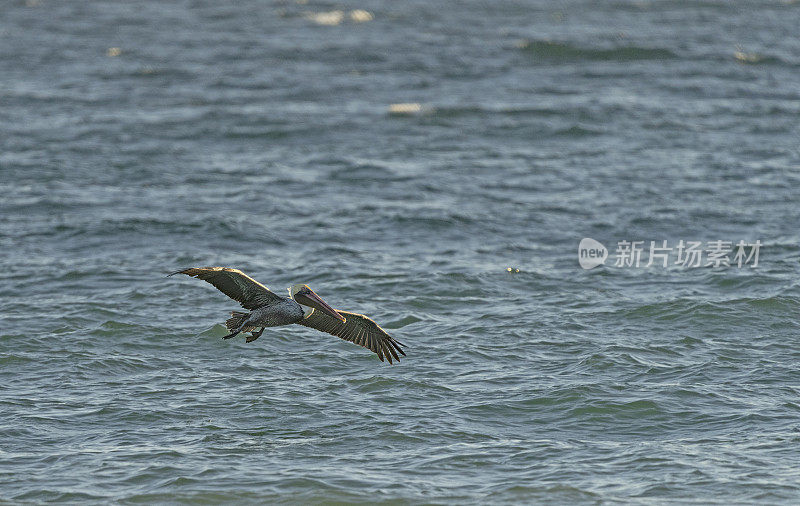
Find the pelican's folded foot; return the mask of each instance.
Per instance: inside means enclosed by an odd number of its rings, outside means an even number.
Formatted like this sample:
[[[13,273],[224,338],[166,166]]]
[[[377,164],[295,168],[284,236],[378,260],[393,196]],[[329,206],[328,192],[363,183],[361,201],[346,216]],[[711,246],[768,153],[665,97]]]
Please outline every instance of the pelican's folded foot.
[[[242,331],[237,330],[227,335],[222,337],[222,339],[229,339],[234,337],[240,333]]]
[[[249,343],[259,338],[264,331],[264,330],[263,326],[260,330],[256,332],[252,332],[250,336],[246,338],[246,343]]]

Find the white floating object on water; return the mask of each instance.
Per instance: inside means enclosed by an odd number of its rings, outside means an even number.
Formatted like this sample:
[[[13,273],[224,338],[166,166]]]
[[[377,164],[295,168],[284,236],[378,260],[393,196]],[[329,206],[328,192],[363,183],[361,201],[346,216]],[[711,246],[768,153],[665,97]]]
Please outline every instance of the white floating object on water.
[[[756,63],[760,62],[762,58],[758,54],[752,53],[747,53],[743,51],[736,51],[734,54],[734,58],[740,62],[745,63]]]
[[[334,11],[313,13],[307,13],[306,18],[320,25],[331,26],[339,25],[344,20],[344,12],[340,10],[336,10]]]
[[[353,22],[367,22],[373,20],[374,16],[368,11],[361,9],[352,10],[349,14],[350,18]]]
[[[421,112],[422,108],[421,104],[417,103],[398,103],[389,105],[389,114],[416,114]]]

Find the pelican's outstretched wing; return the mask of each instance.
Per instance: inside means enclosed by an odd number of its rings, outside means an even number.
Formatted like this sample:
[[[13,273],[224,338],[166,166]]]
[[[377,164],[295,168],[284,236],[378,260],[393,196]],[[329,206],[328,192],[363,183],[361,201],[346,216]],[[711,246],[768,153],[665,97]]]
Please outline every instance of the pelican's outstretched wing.
[[[296,323],[328,333],[367,348],[377,354],[378,358],[383,361],[384,357],[392,364],[392,358],[399,361],[398,352],[405,357],[405,353],[400,346],[405,346],[391,337],[375,322],[365,315],[335,310],[347,320],[343,322],[325,314],[320,311],[314,310],[308,317]]]
[[[244,309],[252,310],[259,307],[275,303],[284,299],[272,292],[266,287],[237,269],[222,267],[202,267],[200,268],[190,268],[174,272],[168,275],[185,274],[206,281],[231,298],[239,302]]]

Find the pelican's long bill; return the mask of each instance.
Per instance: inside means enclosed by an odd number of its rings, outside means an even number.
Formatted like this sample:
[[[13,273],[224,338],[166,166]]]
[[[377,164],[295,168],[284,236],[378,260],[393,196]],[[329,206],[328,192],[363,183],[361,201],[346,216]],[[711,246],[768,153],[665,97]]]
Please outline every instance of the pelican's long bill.
[[[305,288],[298,292],[294,295],[294,299],[297,303],[317,309],[326,314],[343,322],[346,322],[345,318],[329,305],[311,289],[307,287],[303,287]]]

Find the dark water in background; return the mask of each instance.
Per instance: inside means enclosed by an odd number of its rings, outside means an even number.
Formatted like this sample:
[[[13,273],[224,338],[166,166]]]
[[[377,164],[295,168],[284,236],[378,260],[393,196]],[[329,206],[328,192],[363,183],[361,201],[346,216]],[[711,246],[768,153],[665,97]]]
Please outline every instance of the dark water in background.
[[[800,329],[798,322],[800,135],[800,4],[793,2],[436,2],[100,2],[6,1],[0,9],[0,501],[228,502],[655,502],[670,501],[793,503],[800,499]],[[302,327],[268,330],[257,342],[223,341],[221,323],[236,304],[200,281],[162,277],[172,269],[202,265],[238,266],[280,292],[295,282],[307,282],[336,307],[370,314],[410,348],[402,364],[388,367],[363,349]],[[760,240],[764,244],[758,269],[579,269],[575,249],[584,236],[613,247],[619,240]],[[390,113],[397,103],[421,104],[415,113]]]

